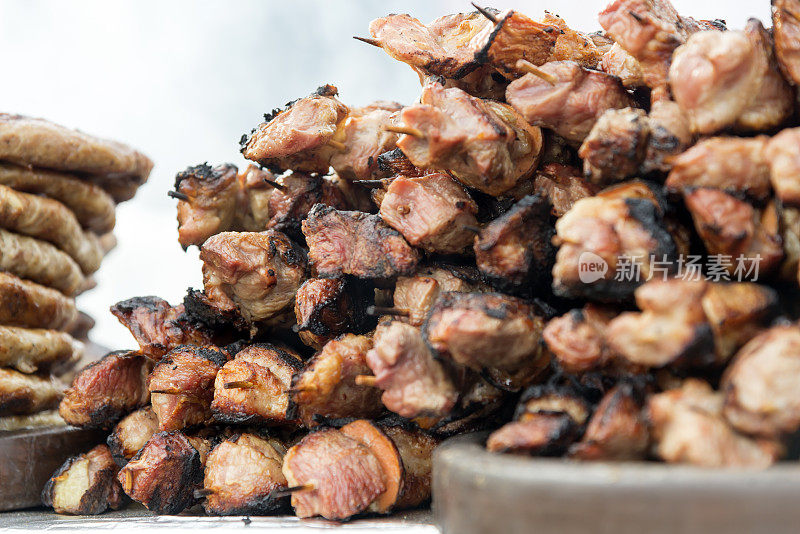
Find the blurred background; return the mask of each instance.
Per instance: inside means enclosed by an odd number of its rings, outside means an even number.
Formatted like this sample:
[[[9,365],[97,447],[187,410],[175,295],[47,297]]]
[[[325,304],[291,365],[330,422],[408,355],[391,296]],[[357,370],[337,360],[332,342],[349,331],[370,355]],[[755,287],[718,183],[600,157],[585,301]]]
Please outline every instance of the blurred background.
[[[99,287],[79,297],[79,306],[98,322],[91,339],[113,349],[135,347],[130,335],[107,311],[110,304],[135,295],[159,295],[173,303],[180,302],[188,286],[203,287],[196,247],[184,253],[178,244],[174,201],[166,196],[177,171],[206,160],[213,164],[228,161],[242,167],[246,165],[238,151],[238,139],[261,121],[262,114],[328,83],[338,86],[342,102],[356,106],[378,99],[412,103],[419,95],[418,77],[406,66],[393,60],[380,50],[351,39],[353,35],[367,36],[370,20],[389,13],[409,13],[426,23],[446,13],[473,10],[466,0],[370,0],[169,0],[0,0],[0,44],[6,80],[0,84],[0,111],[43,117],[94,134],[124,141],[148,154],[156,164],[150,179],[133,200],[118,208],[116,233],[119,243],[95,276]],[[501,10],[512,7],[538,19],[545,9],[562,16],[571,27],[587,32],[600,29],[595,17],[607,0],[499,0],[488,4]],[[730,28],[740,28],[749,16],[759,17],[769,27],[769,0],[672,0],[682,14],[704,19],[725,18]]]

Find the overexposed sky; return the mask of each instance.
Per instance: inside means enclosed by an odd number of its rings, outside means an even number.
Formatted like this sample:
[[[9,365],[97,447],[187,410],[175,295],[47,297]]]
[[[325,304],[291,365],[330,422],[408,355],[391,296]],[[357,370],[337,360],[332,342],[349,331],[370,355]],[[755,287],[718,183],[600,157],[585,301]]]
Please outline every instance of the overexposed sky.
[[[351,35],[368,35],[369,21],[384,14],[408,12],[426,22],[446,13],[473,10],[467,1],[439,0],[281,0],[0,0],[0,55],[3,59],[3,81],[0,85],[0,111],[44,117],[87,132],[124,141],[146,152],[157,164],[150,179],[134,200],[119,206],[116,233],[119,243],[96,275],[99,287],[79,297],[79,306],[98,322],[90,337],[113,349],[135,347],[131,337],[106,310],[116,301],[139,295],[158,295],[173,302],[181,301],[187,286],[202,287],[196,247],[184,254],[177,241],[174,201],[165,196],[177,171],[200,162],[245,164],[238,151],[238,139],[259,122],[263,113],[308,93],[326,82],[338,86],[342,102],[356,106],[378,99],[411,102],[418,97],[419,83],[412,71],[375,48],[351,39]],[[562,16],[571,27],[589,32],[599,29],[595,16],[607,2],[594,0],[516,1],[503,0],[487,4],[499,9],[514,8],[536,18],[547,9]],[[675,0],[679,12],[699,18],[724,18],[732,28],[741,27],[749,16],[757,16],[769,27],[769,0]]]

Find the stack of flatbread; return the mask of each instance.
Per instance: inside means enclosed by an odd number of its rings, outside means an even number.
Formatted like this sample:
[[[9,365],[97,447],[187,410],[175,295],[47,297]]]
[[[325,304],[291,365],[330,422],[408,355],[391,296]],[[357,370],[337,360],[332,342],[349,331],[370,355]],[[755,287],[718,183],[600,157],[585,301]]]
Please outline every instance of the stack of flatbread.
[[[75,296],[94,286],[92,274],[97,271],[105,254],[115,245],[114,229],[116,204],[130,199],[146,180],[153,164],[145,155],[121,143],[98,138],[39,119],[0,113],[0,419],[38,413],[57,407],[63,387],[58,377],[69,371],[83,357],[85,339],[92,322],[91,318],[79,312],[75,305]]]

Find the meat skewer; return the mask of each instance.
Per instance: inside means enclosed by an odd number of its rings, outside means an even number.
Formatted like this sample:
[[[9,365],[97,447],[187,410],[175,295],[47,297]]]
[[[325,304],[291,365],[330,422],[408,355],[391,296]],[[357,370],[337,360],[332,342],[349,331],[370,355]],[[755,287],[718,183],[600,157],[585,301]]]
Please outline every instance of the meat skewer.
[[[159,418],[150,406],[146,406],[131,413],[125,417],[115,426],[113,431],[106,440],[114,461],[119,465],[123,465],[140,451],[152,436],[159,431]]]
[[[113,461],[111,453],[106,445],[98,445],[86,453],[71,457],[56,471],[46,484],[42,492],[42,502],[45,506],[52,507],[57,514],[96,515],[110,509],[117,510],[123,505],[123,493],[116,476],[119,468]]]

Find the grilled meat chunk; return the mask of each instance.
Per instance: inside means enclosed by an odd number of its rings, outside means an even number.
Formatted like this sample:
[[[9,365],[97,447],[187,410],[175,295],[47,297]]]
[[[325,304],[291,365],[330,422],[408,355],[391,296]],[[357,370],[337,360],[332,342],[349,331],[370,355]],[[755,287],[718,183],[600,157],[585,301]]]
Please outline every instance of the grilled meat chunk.
[[[243,349],[237,353],[233,360],[224,364],[217,374],[214,384],[214,396],[211,407],[215,420],[232,424],[253,422],[279,424],[291,422],[293,415],[287,412],[290,406],[289,393],[293,375],[302,369],[302,361],[299,356],[269,344],[255,344]]]
[[[574,309],[562,316],[551,320],[547,323],[543,331],[542,336],[552,354],[562,369],[567,372],[576,374],[604,367],[614,357],[605,342],[606,330],[609,323],[616,314],[615,310],[589,303],[580,309]]]
[[[442,292],[461,292],[486,291],[486,286],[475,278],[469,279],[463,276],[456,276],[461,273],[448,269],[446,265],[434,266],[419,269],[414,277],[399,277],[396,282],[393,297],[394,307],[407,313],[406,321],[413,326],[420,327],[424,322],[431,308]]]
[[[358,281],[350,277],[329,279],[313,278],[306,281],[297,291],[294,310],[297,321],[296,329],[302,341],[308,345],[318,349],[331,339],[347,332],[361,333],[367,326],[366,308],[369,302],[367,294],[369,289]]]
[[[524,296],[529,296],[538,289],[549,288],[551,282],[550,275],[555,259],[555,250],[550,242],[555,232],[549,219],[550,205],[543,197],[534,195],[525,197],[514,205],[505,213],[481,229],[474,241],[474,249],[477,265],[481,272],[493,286],[503,291]]]
[[[548,163],[538,170],[533,182],[533,192],[547,199],[551,207],[551,214],[556,217],[560,217],[570,210],[575,203],[582,198],[593,196],[596,192],[595,187],[583,178],[577,169],[570,166],[557,163]]]
[[[517,78],[525,74],[517,66],[518,61],[524,59],[536,65],[540,65],[551,59],[559,37],[560,29],[548,21],[538,22],[531,19],[523,14],[513,10],[509,10],[497,16],[495,24],[490,33],[481,33],[480,38],[481,47],[476,54],[476,59],[491,66],[509,78]],[[568,47],[562,47],[561,53],[566,52]],[[591,47],[595,44],[587,42],[587,47]],[[549,17],[555,21],[557,17]]]
[[[307,435],[284,456],[283,473],[290,487],[309,485],[302,490],[292,493],[291,502],[297,516],[303,518],[319,515],[328,519],[339,520],[347,519],[364,511],[386,488],[383,471],[378,460],[368,447],[335,429],[326,429]]]
[[[649,429],[643,413],[644,394],[629,382],[621,382],[606,393],[590,418],[581,441],[570,447],[569,453],[571,457],[586,460],[639,460],[644,458],[649,442]]]
[[[364,108],[353,110],[343,122],[337,132],[336,138],[343,137],[340,142],[344,144],[344,150],[334,153],[330,161],[332,167],[341,178],[348,180],[363,180],[370,179],[378,170],[378,163],[377,159],[381,154],[395,149],[399,135],[383,128],[392,125],[398,109],[387,109],[380,107],[369,106]]]
[[[289,419],[300,419],[309,428],[315,426],[319,417],[334,419],[353,418],[374,419],[383,412],[380,389],[356,384],[356,376],[367,375],[371,372],[366,360],[367,353],[372,347],[372,340],[368,337],[350,334],[345,334],[340,337],[327,342],[317,354],[307,362],[306,367],[292,378],[290,393],[291,405]]]
[[[194,323],[185,315],[185,309],[183,305],[172,306],[166,301],[160,298],[152,296],[136,297],[118,303],[111,307],[110,311],[121,323],[129,329],[139,345],[142,353],[149,358],[157,360],[172,349],[182,345],[206,345],[213,344],[214,340],[211,332],[199,324]]]
[[[695,188],[709,187],[719,189],[729,193],[740,193],[757,200],[765,200],[770,194],[770,162],[765,155],[765,150],[768,140],[764,135],[752,138],[724,137],[715,137],[704,139],[674,159],[673,166],[666,183],[668,189],[674,192],[685,192]]]
[[[782,72],[791,83],[795,85],[800,84],[800,3],[796,0],[772,0],[772,16],[773,26],[772,33],[774,40],[774,51]]]
[[[602,71],[620,78],[622,84],[627,88],[637,88],[645,85],[641,64],[619,44],[615,42],[603,55],[599,66]]]
[[[350,110],[336,98],[338,91],[333,85],[324,85],[309,96],[289,103],[285,110],[276,110],[271,114],[265,115],[265,121],[252,131],[249,137],[243,136],[241,143],[244,157],[276,172],[284,171],[289,169],[304,172],[327,173],[330,165],[330,159],[337,149],[329,144]]]
[[[648,414],[656,447],[655,452],[662,459],[671,463],[685,463],[706,467],[732,467],[756,469],[766,468],[777,460],[782,452],[780,446],[774,441],[753,439],[738,433],[722,416],[723,402],[722,395],[713,391],[706,382],[696,379],[687,379],[680,388],[651,396],[648,401]]]
[[[204,292],[213,305],[223,311],[237,310],[249,323],[256,323],[277,317],[293,304],[295,293],[306,276],[306,260],[304,251],[281,232],[273,230],[258,233],[244,232],[225,232],[208,239],[201,248],[200,257],[203,263]]]
[[[694,140],[689,121],[678,104],[670,100],[661,99],[653,103],[648,115],[649,135],[646,154],[640,168],[641,174],[660,173],[669,172],[672,166],[673,159],[684,151]]]
[[[147,360],[138,353],[123,351],[109,353],[100,360],[89,365],[78,372],[59,407],[59,412],[66,422],[74,426],[93,428],[110,429],[126,414],[148,403],[149,395],[146,383],[150,368]]]
[[[693,35],[675,51],[669,73],[671,91],[674,98],[691,122],[693,131],[700,134],[711,134],[730,127],[744,131],[764,131],[780,125],[792,112],[794,99],[792,90],[782,77],[773,56],[771,38],[758,20],[751,19],[743,31],[702,31]]]
[[[192,245],[200,246],[206,239],[218,233],[232,229],[237,213],[239,190],[239,183],[237,179],[237,167],[231,164],[222,164],[212,168],[207,164],[200,164],[178,173],[175,180],[175,191],[187,198],[179,201],[177,210],[179,242],[185,249]]]
[[[56,290],[29,281],[23,280],[9,273],[0,272],[0,324],[9,326],[63,330],[69,330],[78,319],[78,313],[73,300],[66,297]]]
[[[70,256],[48,243],[0,229],[0,270],[60,291],[68,296],[73,296],[81,292],[86,282],[77,263]]]
[[[435,359],[418,328],[399,321],[393,321],[378,326],[374,338],[374,347],[366,354],[366,362],[375,375],[375,385],[384,391],[381,398],[384,405],[390,410],[406,418],[421,416],[440,417],[449,413],[455,405],[458,398],[458,392],[448,373],[440,361]]]
[[[624,108],[622,109],[609,109],[600,116],[581,146],[578,154],[584,160],[584,173],[595,184],[607,185],[636,175],[646,154],[649,135],[649,125],[644,111],[639,109]]]
[[[287,483],[281,469],[286,448],[277,440],[272,438],[265,439],[249,432],[231,437],[219,444],[209,453],[205,464],[204,491],[207,495],[203,506],[207,514],[216,515],[265,515],[285,512],[289,504],[287,498],[276,498],[271,495],[273,491],[286,488]]]
[[[477,205],[460,184],[446,174],[433,174],[422,177],[408,178],[399,176],[392,181],[383,197],[380,208],[380,216],[385,223],[403,234],[408,243],[434,253],[451,254],[461,253],[472,242],[474,234],[465,228],[477,226],[476,215],[478,211]]]
[[[401,456],[403,469],[402,489],[399,497],[392,508],[398,510],[408,509],[418,507],[431,499],[432,475],[432,459],[433,451],[438,444],[439,440],[424,432],[417,430],[412,430],[403,425],[384,422],[379,424],[380,428],[393,442]]]
[[[599,71],[585,69],[573,61],[555,61],[543,64],[539,69],[545,78],[532,74],[528,74],[510,84],[506,92],[506,99],[523,118],[532,125],[550,129],[571,142],[579,144],[588,136],[595,123],[606,110],[624,108],[631,105],[630,98],[618,78]]]
[[[113,459],[108,447],[101,444],[87,452],[70,458],[55,472],[45,485],[41,498],[44,505],[53,508],[55,512],[60,514],[95,515],[105,512],[108,508],[116,510],[122,506],[123,493],[116,476],[119,468]]]
[[[722,380],[720,390],[724,395],[724,415],[736,429],[742,432],[770,437],[776,437],[794,432],[800,427],[800,397],[796,383],[800,364],[800,328],[796,325],[780,325],[767,330],[750,341],[737,353]]]
[[[0,417],[33,414],[56,407],[63,396],[64,385],[55,378],[45,378],[35,375],[27,375],[11,369],[0,368]]]
[[[783,257],[783,249],[774,206],[768,206],[762,213],[749,203],[741,200],[718,189],[702,188],[684,193],[685,204],[692,216],[695,227],[709,253],[728,261],[721,261],[722,266],[733,276],[738,268],[743,269],[742,277],[762,275],[771,271],[779,264]]]
[[[435,80],[425,84],[419,104],[404,108],[399,118],[411,132],[399,138],[397,145],[416,167],[449,172],[465,185],[491,195],[498,195],[507,191],[533,172],[538,164],[543,142],[541,130],[527,123],[516,111],[506,104],[476,98],[457,88],[446,88]]]
[[[317,203],[302,224],[302,229],[309,247],[309,260],[318,276],[325,278],[338,277],[345,274],[368,279],[388,279],[413,273],[419,260],[419,255],[406,241],[400,233],[385,224],[378,216],[359,212],[340,211]]]
[[[14,368],[24,373],[32,373],[38,371],[48,371],[52,374],[57,375],[63,374],[73,368],[76,363],[81,359],[84,353],[84,345],[67,333],[50,330],[0,326],[0,366]]]
[[[118,473],[118,478],[124,492],[134,500],[142,504],[154,513],[171,515],[177,514],[197,503],[194,493],[203,486],[203,469],[211,443],[203,438],[189,437],[179,432],[159,432],[151,437],[146,444]]]
[[[157,414],[160,431],[172,431],[206,423],[212,420],[211,405],[214,395],[214,383],[217,373],[227,360],[227,356],[214,347],[181,346],[167,353],[154,368],[148,380],[148,386],[151,396],[152,409]]]
[[[283,232],[295,239],[302,240],[301,223],[308,215],[313,206],[319,203],[339,209],[349,209],[350,207],[340,187],[328,178],[300,173],[292,173],[280,179],[280,185],[284,188],[273,191],[269,199],[268,205],[270,217],[265,227]]]
[[[789,206],[800,206],[800,157],[796,148],[800,142],[800,127],[799,128],[785,129],[773,137],[766,145],[764,156],[770,167],[770,180],[776,196],[781,202]]]
[[[107,443],[116,464],[123,465],[140,451],[150,438],[159,431],[159,418],[150,406],[146,406],[127,415],[114,427],[114,431],[108,436]]]
[[[582,297],[600,301],[618,301],[628,299],[639,284],[660,269],[653,261],[668,262],[667,271],[673,270],[678,249],[674,238],[666,229],[662,208],[651,190],[642,183],[633,182],[606,190],[596,196],[577,201],[571,210],[557,221],[554,244],[559,247],[553,269],[553,290],[557,295],[571,298]]]

